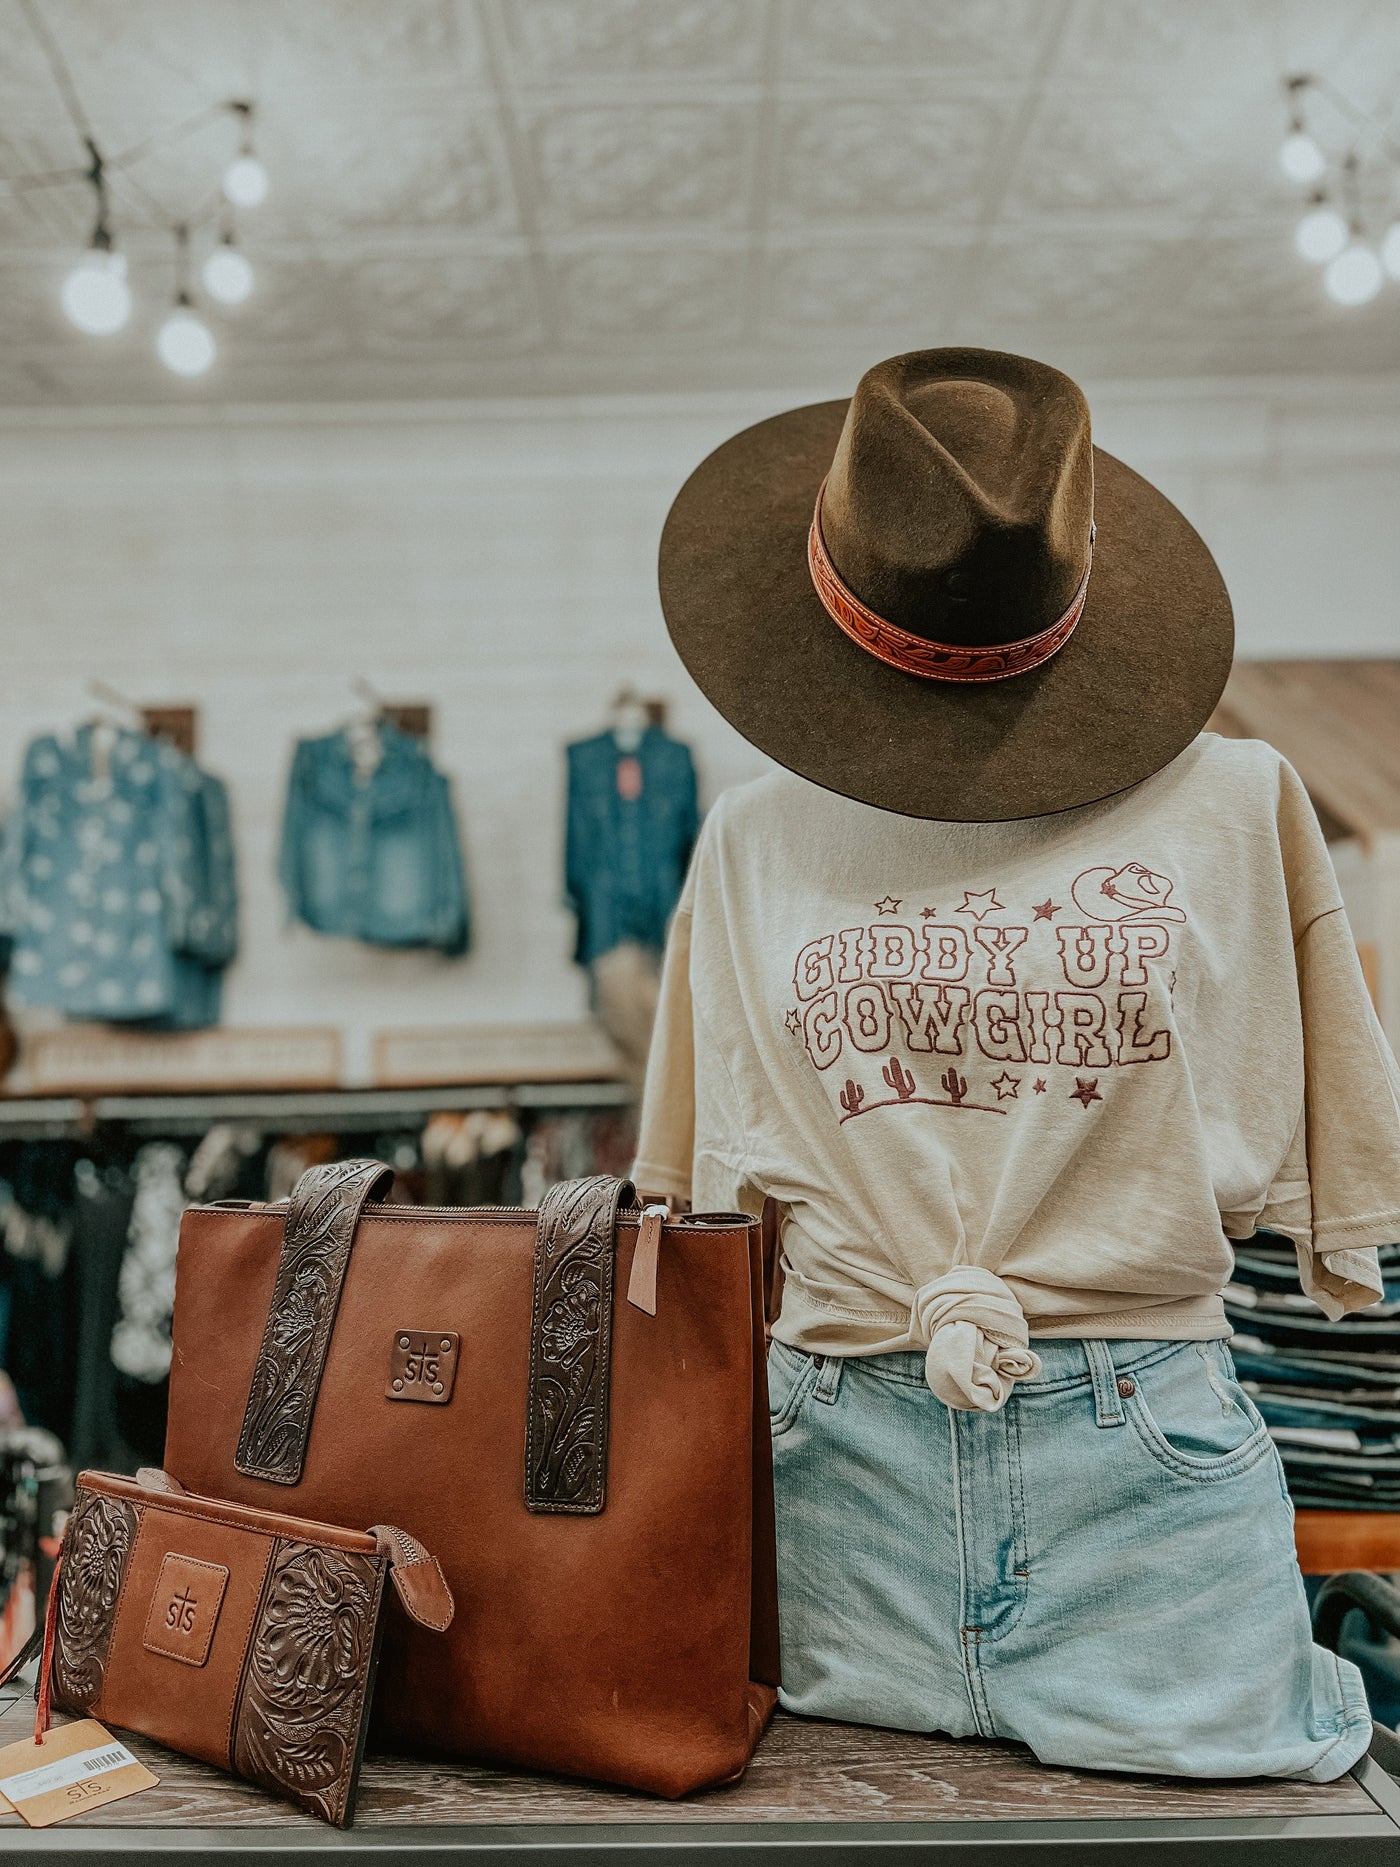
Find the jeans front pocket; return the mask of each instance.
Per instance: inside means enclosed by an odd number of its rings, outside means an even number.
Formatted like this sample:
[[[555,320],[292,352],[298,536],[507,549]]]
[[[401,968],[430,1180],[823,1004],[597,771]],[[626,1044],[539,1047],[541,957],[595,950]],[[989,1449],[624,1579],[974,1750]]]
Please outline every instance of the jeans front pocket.
[[[1223,1344],[1216,1342],[1184,1342],[1171,1352],[1136,1368],[1119,1380],[1119,1391],[1125,1400],[1127,1417],[1148,1455],[1175,1476],[1203,1483],[1240,1476],[1270,1454],[1272,1445],[1266,1425],[1240,1386]]]
[[[775,1340],[770,1345],[768,1357],[768,1386],[770,1429],[776,1437],[789,1429],[795,1420],[805,1398],[815,1384],[819,1371],[819,1363],[815,1358]]]

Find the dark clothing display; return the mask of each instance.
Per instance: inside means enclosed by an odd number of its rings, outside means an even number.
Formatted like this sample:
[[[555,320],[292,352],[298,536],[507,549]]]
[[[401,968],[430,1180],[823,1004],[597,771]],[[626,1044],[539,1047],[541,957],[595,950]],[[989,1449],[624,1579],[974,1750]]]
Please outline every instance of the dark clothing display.
[[[13,1383],[26,1421],[66,1439],[69,1429],[76,1376],[77,1330],[72,1256],[74,1168],[78,1150],[63,1141],[39,1145],[11,1143],[0,1144],[0,1280],[6,1300],[4,1333],[0,1337],[0,1358]]]
[[[524,1138],[520,1122],[507,1110],[478,1110],[467,1113],[441,1113],[431,1116],[421,1140],[423,1203],[433,1206],[505,1205],[518,1203]]]
[[[5,995],[5,983],[11,956],[11,942],[8,935],[0,933],[0,1082],[4,1079],[13,1065],[18,1053],[18,1040],[9,1018]],[[3,826],[0,826],[0,845],[3,845]]]
[[[118,1313],[118,1287],[134,1200],[134,1187],[129,1177],[111,1170],[102,1176],[87,1163],[87,1171],[76,1175],[77,1194],[70,1264],[73,1284],[75,1325],[74,1386],[71,1421],[66,1434],[70,1461],[76,1469],[95,1464],[128,1463],[116,1405],[117,1377],[109,1347]]]
[[[234,957],[237,943],[236,889],[227,797],[222,783],[172,747],[133,730],[105,732],[86,724],[69,740],[43,735],[27,749],[18,799],[0,847],[0,929],[13,939],[9,995],[14,1006],[49,1007],[76,1018],[193,1029],[215,1023],[219,1014],[221,969]]]
[[[456,819],[449,785],[418,740],[381,721],[374,763],[356,759],[356,745],[349,730],[298,742],[293,761],[282,832],[280,874],[292,914],[317,932],[389,947],[428,947],[456,956],[469,948],[469,907]]]
[[[1288,1241],[1262,1233],[1236,1248],[1235,1271],[1224,1297],[1227,1316],[1235,1332],[1231,1346],[1236,1368],[1279,1448],[1294,1504],[1361,1510],[1400,1510],[1400,1255],[1400,1243],[1377,1251],[1385,1287],[1382,1300],[1360,1315],[1330,1322],[1297,1297],[1295,1249]]]
[[[1343,1615],[1335,1650],[1357,1666],[1364,1680],[1369,1708],[1374,1719],[1394,1731],[1400,1723],[1400,1639],[1358,1606]],[[1313,1600],[1322,1584],[1320,1578],[1307,1578]],[[1375,1577],[1378,1588],[1393,1588],[1393,1581],[1388,1584]]]
[[[699,825],[696,774],[690,750],[655,726],[644,732],[634,752],[626,750],[612,731],[569,745],[566,847],[566,892],[579,921],[574,957],[585,966],[626,940],[659,950],[682,887]]]

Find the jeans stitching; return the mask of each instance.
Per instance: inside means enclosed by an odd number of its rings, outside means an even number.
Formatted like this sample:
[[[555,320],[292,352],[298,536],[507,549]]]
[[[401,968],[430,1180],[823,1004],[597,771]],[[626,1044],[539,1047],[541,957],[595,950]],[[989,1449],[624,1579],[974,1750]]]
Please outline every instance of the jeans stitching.
[[[839,1398],[845,1364],[845,1357],[828,1355],[817,1358],[817,1376],[812,1387],[812,1398],[826,1406],[834,1406]]]
[[[1196,1482],[1208,1484],[1243,1475],[1255,1467],[1274,1445],[1266,1429],[1257,1429],[1238,1448],[1217,1458],[1199,1461],[1176,1451],[1157,1426],[1141,1396],[1135,1396],[1127,1411],[1128,1418],[1144,1448],[1157,1463],[1174,1475]]]
[[[791,1428],[811,1387],[815,1384],[818,1370],[816,1361],[808,1356],[805,1366],[799,1369],[787,1396],[778,1412],[770,1415],[770,1432],[773,1437],[781,1436]]]
[[[1095,1424],[1098,1429],[1117,1428],[1125,1422],[1125,1415],[1122,1396],[1118,1393],[1118,1372],[1107,1343],[1100,1340],[1088,1339],[1083,1343],[1090,1374]]]
[[[1339,1659],[1336,1654],[1328,1653],[1333,1665],[1342,1721],[1341,1729],[1313,1761],[1310,1772],[1314,1772],[1324,1759],[1358,1728],[1363,1722],[1367,1728],[1371,1728],[1372,1721],[1367,1707],[1358,1718],[1349,1707],[1347,1692],[1342,1679]]]
[[[1051,1394],[1092,1388],[1092,1376],[1087,1372],[1049,1380],[1023,1380],[1016,1383],[1014,1394]],[[1156,1345],[1153,1350],[1135,1359],[1127,1359],[1114,1365],[1119,1373],[1135,1372],[1155,1366],[1163,1360],[1193,1345],[1193,1339],[1168,1339]],[[1082,1340],[1097,1340],[1102,1338],[1062,1338]]]
[[[968,1513],[966,1507],[973,1501],[966,1495],[963,1452],[960,1436],[958,1414],[950,1410],[948,1424],[959,1569],[958,1605],[958,1637],[964,1680],[975,1734],[984,1737],[994,1736],[980,1672],[978,1649],[980,1634],[969,1629],[969,1617],[973,1610],[967,1529]]]
[[[1016,1604],[1011,1617],[994,1631],[983,1629],[981,1637],[995,1643],[1010,1635],[1018,1626],[1026,1611],[1029,1593],[1029,1557],[1019,1419],[1014,1409],[1007,1407],[1002,1409],[1007,1441],[1007,1460],[1013,1522],[1012,1548],[1021,1558],[1021,1565],[1028,1571],[1023,1575],[1012,1572]],[[990,1707],[986,1713],[991,1723]]]
[[[917,1388],[927,1387],[924,1372],[907,1372],[878,1365],[888,1359],[889,1355],[867,1356],[850,1355],[844,1358],[850,1375],[860,1374],[888,1384]],[[1027,1395],[1057,1394],[1091,1387],[1091,1378],[1087,1372],[1048,1380],[1025,1379],[1016,1382],[1011,1399]],[[1120,1372],[1134,1372],[1154,1366],[1167,1357],[1195,1344],[1194,1338],[1164,1340],[1139,1357],[1115,1365]],[[790,1354],[806,1353],[792,1349],[788,1344],[774,1343]],[[1083,1340],[1099,1338],[1055,1338],[1059,1340]],[[896,1355],[912,1351],[891,1351]]]

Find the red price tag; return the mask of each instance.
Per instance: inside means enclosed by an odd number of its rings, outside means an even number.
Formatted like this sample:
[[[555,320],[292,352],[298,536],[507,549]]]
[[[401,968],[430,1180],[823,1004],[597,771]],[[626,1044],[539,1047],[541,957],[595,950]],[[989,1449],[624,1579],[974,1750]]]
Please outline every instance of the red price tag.
[[[642,767],[639,760],[634,757],[624,757],[617,762],[617,787],[619,796],[625,801],[634,802],[641,796],[643,787]]]

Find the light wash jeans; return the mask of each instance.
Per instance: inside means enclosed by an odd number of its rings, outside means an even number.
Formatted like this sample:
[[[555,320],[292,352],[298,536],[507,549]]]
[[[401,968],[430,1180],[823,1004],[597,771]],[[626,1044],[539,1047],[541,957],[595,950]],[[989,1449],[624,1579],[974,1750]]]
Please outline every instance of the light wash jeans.
[[[1341,1775],[1367,1750],[1371,1725],[1358,1669],[1313,1644],[1279,1459],[1222,1343],[1039,1340],[1042,1376],[1018,1382],[1000,1412],[952,1412],[928,1390],[920,1354],[816,1359],[775,1341],[768,1367],[776,1494],[784,1706],[797,1713],[911,1730],[1019,1740],[1047,1764],[1216,1778],[1273,1775],[1328,1781]]]

